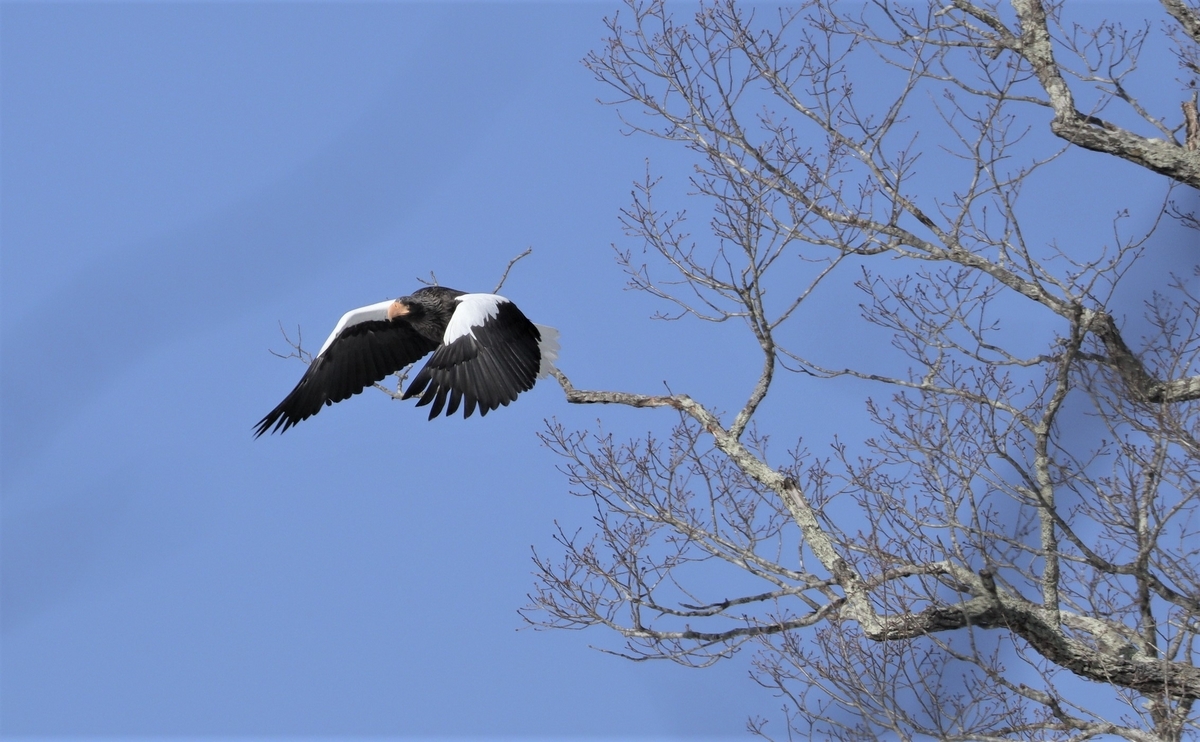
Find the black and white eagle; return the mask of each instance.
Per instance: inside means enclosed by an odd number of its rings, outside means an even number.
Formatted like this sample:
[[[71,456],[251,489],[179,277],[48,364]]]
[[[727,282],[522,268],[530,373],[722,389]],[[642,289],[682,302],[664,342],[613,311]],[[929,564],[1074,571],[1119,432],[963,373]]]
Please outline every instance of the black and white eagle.
[[[343,315],[293,391],[255,426],[256,438],[267,432],[282,432],[317,413],[324,407],[346,399],[433,352],[402,396],[406,399],[420,395],[417,406],[431,404],[430,421],[444,410],[447,417],[463,406],[465,419],[478,408],[481,415],[508,404],[550,372],[559,348],[557,330],[532,323],[510,300],[495,294],[469,293],[438,286],[428,286],[393,301],[386,301],[353,310]]]

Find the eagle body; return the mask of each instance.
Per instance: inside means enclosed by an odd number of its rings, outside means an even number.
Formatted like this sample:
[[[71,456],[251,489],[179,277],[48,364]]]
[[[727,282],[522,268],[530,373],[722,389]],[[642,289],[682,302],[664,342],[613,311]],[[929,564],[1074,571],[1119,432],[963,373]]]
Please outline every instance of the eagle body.
[[[402,396],[404,400],[420,395],[416,406],[431,405],[429,420],[444,412],[450,417],[462,406],[465,419],[478,409],[481,416],[516,399],[519,394],[532,388],[537,378],[547,375],[558,352],[557,330],[532,323],[513,302],[499,295],[470,293],[429,285],[408,296],[355,309],[343,315],[293,391],[255,426],[256,438],[269,431],[282,432],[329,406],[354,394],[432,353]]]

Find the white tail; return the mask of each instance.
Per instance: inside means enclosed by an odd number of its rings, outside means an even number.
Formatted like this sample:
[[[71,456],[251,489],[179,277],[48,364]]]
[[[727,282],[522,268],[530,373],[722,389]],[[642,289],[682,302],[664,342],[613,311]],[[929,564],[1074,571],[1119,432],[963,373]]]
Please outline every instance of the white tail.
[[[546,377],[554,369],[553,362],[557,359],[560,348],[558,329],[538,324],[535,324],[541,336],[539,347],[541,358],[538,374],[538,378]]]

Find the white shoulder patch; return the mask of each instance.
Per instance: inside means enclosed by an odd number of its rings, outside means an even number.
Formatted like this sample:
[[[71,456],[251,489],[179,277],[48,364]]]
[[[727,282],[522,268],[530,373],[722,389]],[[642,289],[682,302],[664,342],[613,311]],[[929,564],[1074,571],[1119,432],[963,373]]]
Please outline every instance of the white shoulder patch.
[[[346,328],[366,321],[387,320],[388,309],[394,300],[388,300],[349,311],[343,315],[330,335],[326,340],[317,355],[321,355]]]
[[[498,295],[490,294],[473,293],[459,296],[455,299],[458,304],[446,328],[443,338],[443,344],[448,345],[457,339],[471,332],[474,328],[482,326],[487,319],[496,316],[499,306],[504,303],[510,303],[508,299]]]
[[[541,336],[539,347],[541,358],[537,378],[547,377],[554,368],[553,363],[557,359],[560,348],[559,338],[560,334],[557,329],[534,323]]]

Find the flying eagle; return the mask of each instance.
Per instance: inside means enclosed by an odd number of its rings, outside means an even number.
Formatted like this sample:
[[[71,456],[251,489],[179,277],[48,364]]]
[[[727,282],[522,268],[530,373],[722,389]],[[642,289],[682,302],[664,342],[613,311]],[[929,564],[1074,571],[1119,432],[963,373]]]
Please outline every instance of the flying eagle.
[[[255,426],[256,438],[267,432],[282,432],[320,411],[322,407],[347,399],[432,352],[430,358],[402,395],[405,400],[420,395],[417,407],[432,403],[428,420],[445,411],[446,417],[454,414],[462,403],[465,419],[478,408],[481,415],[508,404],[550,372],[559,348],[557,330],[532,323],[509,299],[493,294],[471,293],[430,285],[393,301],[386,301],[353,310],[343,315],[293,391]]]

